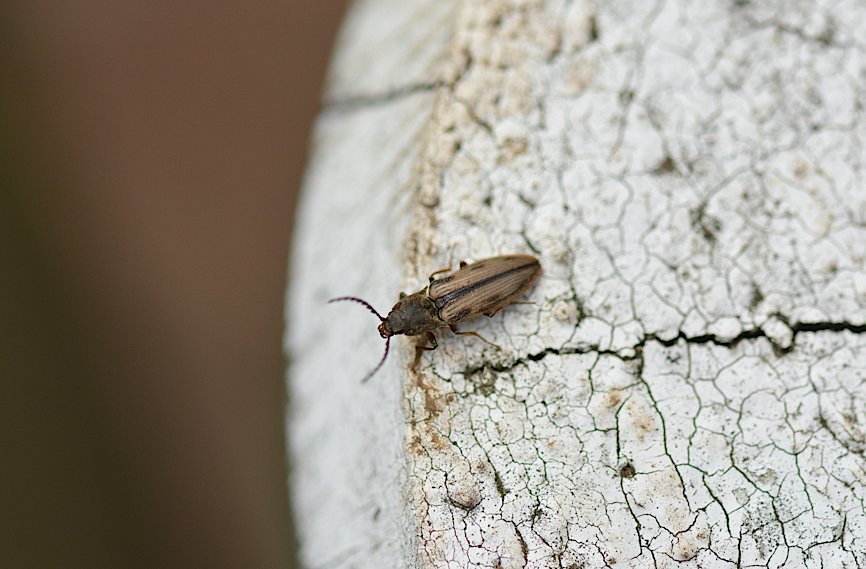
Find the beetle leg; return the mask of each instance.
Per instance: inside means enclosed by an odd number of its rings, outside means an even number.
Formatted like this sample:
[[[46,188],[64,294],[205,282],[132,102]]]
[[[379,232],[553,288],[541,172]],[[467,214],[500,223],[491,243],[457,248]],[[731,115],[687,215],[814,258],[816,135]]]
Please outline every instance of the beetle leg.
[[[450,265],[448,268],[439,269],[430,274],[429,279],[429,283],[432,284],[435,279],[434,277],[438,274],[449,272],[451,271]],[[459,262],[459,269],[464,268],[468,264],[465,260]]]
[[[478,333],[474,331],[468,331],[462,332],[456,329],[456,326],[452,325],[451,324],[450,328],[452,332],[458,335],[467,335],[474,336],[480,339],[486,343],[496,348],[501,350],[501,347],[491,342],[482,336]]]
[[[438,346],[437,341],[433,332],[428,332],[425,334],[425,338],[429,345],[424,345],[421,343],[416,343],[416,351],[420,352],[423,351],[431,351],[435,350]]]
[[[446,268],[445,268],[437,270],[430,274],[429,279],[429,283],[431,283],[432,284],[435,280],[435,276],[439,274],[440,274],[452,271],[450,267]]]
[[[432,331],[425,334],[425,338],[429,345],[424,345],[416,342],[416,353],[414,363],[413,365],[417,365],[420,358],[422,352],[435,350],[439,346],[435,336]]]

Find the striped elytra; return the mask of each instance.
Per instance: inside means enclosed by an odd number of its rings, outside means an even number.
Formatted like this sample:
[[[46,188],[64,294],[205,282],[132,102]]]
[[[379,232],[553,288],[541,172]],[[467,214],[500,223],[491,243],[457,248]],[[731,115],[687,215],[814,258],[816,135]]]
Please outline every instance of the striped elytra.
[[[541,267],[539,262],[535,257],[528,255],[507,255],[480,260],[475,263],[466,265],[450,275],[441,279],[435,280],[428,286],[427,293],[438,309],[440,319],[449,324],[454,324],[474,318],[481,315],[492,316],[523,294],[540,277]]]

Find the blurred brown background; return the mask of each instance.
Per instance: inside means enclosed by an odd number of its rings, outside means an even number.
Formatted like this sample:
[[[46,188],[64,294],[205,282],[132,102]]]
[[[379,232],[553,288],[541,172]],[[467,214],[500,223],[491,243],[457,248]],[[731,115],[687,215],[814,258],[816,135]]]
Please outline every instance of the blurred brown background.
[[[0,4],[0,172],[0,376],[2,380],[2,467],[0,477],[0,562],[3,567],[292,567],[283,431],[283,302],[292,211],[333,37],[344,8],[344,0],[267,0],[250,3],[220,1],[121,3],[104,0],[31,1]]]

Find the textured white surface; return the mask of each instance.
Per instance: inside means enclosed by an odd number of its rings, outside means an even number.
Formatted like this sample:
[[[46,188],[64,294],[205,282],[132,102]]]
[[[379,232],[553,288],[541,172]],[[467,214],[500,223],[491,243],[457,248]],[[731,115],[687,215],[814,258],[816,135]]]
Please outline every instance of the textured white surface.
[[[417,3],[364,2],[355,10],[352,41],[392,53],[425,53],[429,72],[409,71],[410,82],[379,78],[353,95],[351,84],[335,87],[342,111],[324,115],[299,229],[290,335],[294,419],[290,425],[301,537],[310,566],[529,567],[866,567],[866,116],[866,6],[859,2],[558,2],[465,0],[452,18],[424,16]],[[352,382],[377,360],[375,321],[359,307],[320,305],[327,296],[355,291],[386,311],[395,296],[394,283],[420,285],[432,269],[501,252],[537,252],[546,271],[530,296],[532,301],[470,326],[504,348],[500,352],[472,339],[440,336],[440,348],[402,371],[397,360],[363,389]],[[413,37],[435,39],[439,48],[381,46],[378,37]],[[360,34],[383,24],[367,10],[390,15],[410,31]],[[337,69],[352,69],[352,49],[345,48]],[[449,34],[424,28],[425,21],[450,26]],[[394,260],[400,252],[408,262],[403,276]],[[423,145],[408,153],[423,131]]]
[[[331,72],[331,83],[326,98],[330,103],[320,117],[314,134],[313,152],[297,214],[295,244],[291,265],[292,286],[287,301],[287,351],[289,358],[289,419],[287,430],[292,467],[290,485],[302,561],[307,568],[370,567],[398,567],[414,555],[414,524],[405,499],[406,461],[403,446],[405,423],[401,408],[399,342],[393,342],[391,359],[374,379],[364,386],[359,381],[380,358],[384,344],[376,332],[377,319],[358,304],[326,304],[329,297],[358,294],[386,312],[402,288],[401,257],[411,215],[412,175],[434,98],[433,89],[403,89],[414,77],[435,78],[437,53],[445,53],[447,2],[413,2],[413,11],[426,4],[433,28],[417,38],[406,27],[407,9],[403,0],[358,2],[347,20]]]

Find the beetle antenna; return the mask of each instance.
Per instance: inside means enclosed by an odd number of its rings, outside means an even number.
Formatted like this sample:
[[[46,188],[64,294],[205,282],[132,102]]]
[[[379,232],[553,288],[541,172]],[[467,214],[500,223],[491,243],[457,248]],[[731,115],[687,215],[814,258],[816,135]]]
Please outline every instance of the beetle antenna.
[[[386,360],[389,350],[390,340],[391,336],[388,336],[386,339],[385,351],[381,359],[374,369],[367,374],[361,381],[361,383],[366,383],[382,366]]]
[[[369,303],[359,298],[350,296],[345,296],[343,297],[339,297],[328,300],[328,303],[331,303],[339,301],[351,301],[359,303],[366,307],[382,321],[386,319],[380,315]]]

